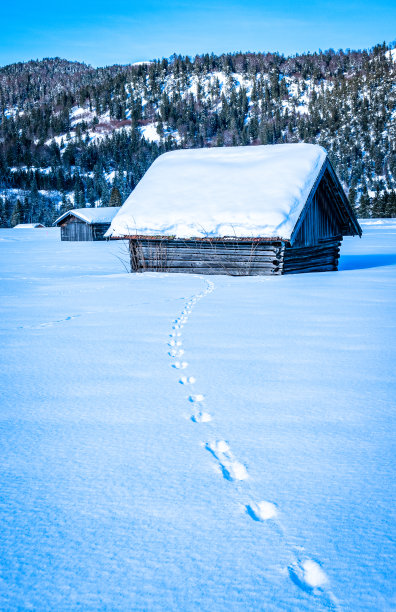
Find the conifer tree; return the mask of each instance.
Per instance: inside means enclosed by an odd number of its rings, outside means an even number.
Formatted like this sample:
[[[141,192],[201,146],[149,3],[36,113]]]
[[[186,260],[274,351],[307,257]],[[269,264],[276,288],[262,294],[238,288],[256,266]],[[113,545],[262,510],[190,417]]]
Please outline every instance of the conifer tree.
[[[122,201],[120,192],[117,186],[113,186],[113,187],[111,191],[110,198],[108,206],[113,207],[121,207],[122,205]]]
[[[0,198],[0,227],[7,227],[6,209],[5,204],[5,200],[2,198]]]
[[[22,205],[19,199],[17,199],[11,218],[10,222],[12,227],[21,223],[22,223],[22,219],[23,211]]]

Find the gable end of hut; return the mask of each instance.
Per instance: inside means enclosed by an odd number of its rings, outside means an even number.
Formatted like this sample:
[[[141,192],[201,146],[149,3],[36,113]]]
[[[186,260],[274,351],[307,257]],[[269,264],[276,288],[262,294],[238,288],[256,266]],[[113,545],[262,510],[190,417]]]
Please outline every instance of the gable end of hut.
[[[329,160],[326,159],[293,231],[290,241],[285,247],[283,265],[283,274],[305,272],[337,270],[341,244],[344,235],[361,235],[361,229]]]

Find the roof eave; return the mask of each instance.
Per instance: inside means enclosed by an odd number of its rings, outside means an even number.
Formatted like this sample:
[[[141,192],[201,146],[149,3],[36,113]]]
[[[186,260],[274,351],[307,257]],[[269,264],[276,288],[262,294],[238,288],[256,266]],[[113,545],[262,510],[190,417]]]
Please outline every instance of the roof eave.
[[[247,242],[251,243],[264,242],[289,243],[290,239],[279,236],[243,236],[239,237],[229,236],[212,236],[182,237],[171,235],[152,235],[130,234],[132,235],[112,236],[105,236],[106,239],[113,240],[135,240],[158,241],[174,241],[197,242],[218,242],[220,241],[228,243],[239,242]]]
[[[68,216],[73,216],[90,225],[94,223],[96,221],[86,219],[81,215],[72,210],[68,211],[67,211],[61,216],[53,223],[53,226],[57,225]]]

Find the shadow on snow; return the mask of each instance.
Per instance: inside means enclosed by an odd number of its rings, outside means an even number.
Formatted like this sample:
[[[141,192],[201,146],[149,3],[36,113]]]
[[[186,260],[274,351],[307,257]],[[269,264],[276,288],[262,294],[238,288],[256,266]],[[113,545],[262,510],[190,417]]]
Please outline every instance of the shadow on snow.
[[[339,271],[348,270],[363,269],[395,265],[396,263],[396,254],[362,254],[360,255],[341,255],[339,262]]]

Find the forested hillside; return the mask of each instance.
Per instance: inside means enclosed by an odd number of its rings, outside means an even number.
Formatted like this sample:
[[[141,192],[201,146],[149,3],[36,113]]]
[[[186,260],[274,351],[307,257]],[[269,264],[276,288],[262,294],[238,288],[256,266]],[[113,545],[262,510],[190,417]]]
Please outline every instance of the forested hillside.
[[[322,144],[327,150],[352,203],[360,216],[396,216],[396,120],[395,51],[382,44],[369,51],[330,51],[287,57],[277,54],[242,53],[198,56],[193,59],[179,56],[140,64],[95,69],[86,65],[55,58],[0,67],[0,215],[2,227],[21,222],[39,221],[49,224],[62,212],[72,207],[118,204],[130,193],[154,159],[163,152],[174,148],[269,144],[287,142],[310,142]]]

